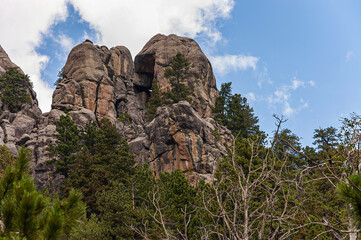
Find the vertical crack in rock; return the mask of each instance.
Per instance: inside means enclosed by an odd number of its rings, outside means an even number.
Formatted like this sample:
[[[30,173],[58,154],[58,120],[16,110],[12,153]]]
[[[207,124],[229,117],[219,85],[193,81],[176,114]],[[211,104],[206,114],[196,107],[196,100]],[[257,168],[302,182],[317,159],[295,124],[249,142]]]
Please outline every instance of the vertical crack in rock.
[[[97,123],[99,123],[97,109],[98,109],[98,105],[99,93],[101,84],[103,79],[105,75],[104,73],[101,78],[98,81],[96,89],[96,93],[95,106],[94,113]]]

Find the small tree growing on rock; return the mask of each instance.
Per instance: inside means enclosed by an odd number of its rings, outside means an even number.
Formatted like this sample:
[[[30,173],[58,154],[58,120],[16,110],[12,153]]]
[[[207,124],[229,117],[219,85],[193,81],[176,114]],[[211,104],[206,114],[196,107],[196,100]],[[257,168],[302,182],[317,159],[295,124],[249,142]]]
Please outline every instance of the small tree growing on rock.
[[[27,91],[28,88],[32,88],[32,84],[30,81],[29,76],[21,73],[18,68],[14,67],[10,67],[4,74],[0,76],[0,98],[3,103],[11,112],[15,112],[20,110],[22,103],[31,103],[31,99]]]
[[[170,67],[165,70],[164,77],[168,78],[170,82],[171,86],[171,90],[164,93],[165,98],[171,103],[176,103],[183,100],[191,102],[190,96],[191,94],[191,90],[181,82],[189,77],[189,68],[190,68],[188,60],[184,56],[184,55],[179,52],[170,60]]]
[[[163,105],[177,103],[180,101],[187,101],[191,103],[191,98],[189,97],[191,94],[191,90],[185,85],[182,82],[188,78],[190,74],[189,73],[190,65],[188,61],[184,56],[184,55],[178,52],[170,61],[170,67],[165,70],[164,77],[168,78],[171,86],[170,90],[162,93],[160,90],[158,81],[154,77],[152,84],[151,95],[147,104],[148,109],[147,114],[148,120],[152,120],[156,116],[156,112],[157,108]]]
[[[152,88],[151,95],[147,104],[148,109],[147,114],[147,118],[150,120],[154,119],[156,115],[156,112],[157,108],[165,104],[164,98],[160,90],[159,85],[157,79],[154,78],[152,82]]]

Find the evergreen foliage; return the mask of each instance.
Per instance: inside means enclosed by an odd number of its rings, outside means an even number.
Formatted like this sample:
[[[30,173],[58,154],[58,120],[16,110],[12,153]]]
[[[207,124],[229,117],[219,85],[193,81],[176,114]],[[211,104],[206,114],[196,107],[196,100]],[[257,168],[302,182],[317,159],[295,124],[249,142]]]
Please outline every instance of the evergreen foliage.
[[[82,195],[75,191],[71,191],[67,200],[62,201],[57,198],[50,199],[37,191],[32,178],[28,173],[30,160],[28,151],[21,149],[14,165],[8,166],[5,173],[0,180],[0,217],[3,225],[0,231],[0,236],[4,238],[36,240],[39,239],[61,239],[70,234],[77,226],[78,222],[84,218],[85,210],[85,206],[81,201]]]
[[[87,126],[82,130],[79,129],[69,115],[63,115],[57,123],[57,134],[54,135],[57,140],[55,145],[51,145],[47,148],[52,157],[56,157],[53,162],[57,171],[65,176],[65,191],[74,188],[78,189],[85,195],[85,201],[89,207],[90,211],[96,211],[96,193],[108,188],[114,182],[119,182],[124,183],[128,181],[128,176],[133,174],[135,164],[133,154],[129,152],[129,147],[126,141],[120,135],[108,119],[104,118],[99,121],[99,125],[95,122],[89,122]]]
[[[183,82],[187,81],[190,75],[189,71],[190,65],[188,61],[184,56],[184,55],[179,52],[170,60],[170,66],[165,70],[164,77],[169,79],[171,89],[165,92],[161,92],[159,86],[157,79],[153,78],[151,92],[149,100],[147,103],[148,112],[146,113],[148,120],[154,119],[156,115],[156,111],[158,107],[169,104],[177,103],[180,101],[188,101],[190,104],[192,101],[190,97],[192,93],[190,89]]]
[[[103,118],[97,127],[94,123],[90,123],[86,128],[86,132],[83,133],[84,144],[79,152],[75,156],[74,163],[70,165],[72,170],[69,176],[66,180],[66,184],[67,188],[75,188],[80,190],[85,196],[85,201],[89,207],[90,211],[97,211],[96,196],[97,193],[110,188],[115,183],[120,183],[124,184],[128,182],[130,177],[129,176],[134,174],[134,167],[135,163],[133,154],[129,152],[129,147],[127,143],[116,130],[115,126],[107,119]]]
[[[226,126],[230,130],[232,131],[233,135],[237,135],[242,138],[247,138],[251,134],[261,135],[265,133],[259,130],[258,119],[254,114],[253,109],[247,104],[247,99],[239,94],[231,94],[231,83],[225,83],[221,85],[220,94],[216,101],[215,109],[214,107],[213,111],[215,120],[222,125]]]
[[[154,119],[156,116],[156,114],[157,108],[165,104],[164,96],[163,95],[160,90],[158,81],[154,78],[152,82],[151,94],[148,102],[147,103],[148,110],[147,111],[147,118],[150,120]]]
[[[51,144],[48,146],[47,150],[50,156],[55,157],[51,163],[55,164],[56,171],[63,174],[66,178],[69,174],[71,164],[74,164],[76,155],[75,155],[80,149],[80,144],[81,138],[80,131],[77,126],[68,114],[60,116],[60,120],[56,124],[57,134],[54,135],[57,140],[55,145]]]
[[[314,133],[314,137],[315,141],[312,143],[317,146],[317,149],[325,151],[330,150],[328,149],[337,147],[338,144],[341,136],[337,129],[331,126],[330,127],[324,128],[320,128],[315,130]]]
[[[29,76],[21,73],[18,68],[14,67],[9,67],[5,73],[0,76],[0,98],[2,102],[11,112],[15,112],[20,110],[22,103],[31,103],[31,98],[27,93],[27,89],[32,88],[32,84],[30,81]]]
[[[0,178],[3,177],[4,174],[7,167],[7,166],[12,165],[15,163],[15,158],[9,151],[6,146],[0,146]]]
[[[351,205],[351,213],[354,220],[354,223],[358,226],[360,226],[361,222],[361,175],[355,175],[357,174],[349,176],[349,182],[340,182],[337,186],[337,192],[342,199],[347,203]]]
[[[190,76],[189,70],[190,68],[188,60],[184,56],[184,55],[179,52],[170,60],[170,67],[165,70],[164,77],[169,79],[171,86],[171,90],[163,93],[166,100],[168,104],[176,103],[180,101],[186,101],[191,102],[190,96],[192,91],[185,85],[181,82],[185,82]]]

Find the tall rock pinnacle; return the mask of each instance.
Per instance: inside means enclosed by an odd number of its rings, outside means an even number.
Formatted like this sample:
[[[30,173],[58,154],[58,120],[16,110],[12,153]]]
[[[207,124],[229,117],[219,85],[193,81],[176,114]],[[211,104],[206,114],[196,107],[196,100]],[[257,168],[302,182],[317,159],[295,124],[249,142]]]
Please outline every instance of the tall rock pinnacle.
[[[180,37],[173,34],[168,36],[157,34],[148,41],[141,51],[135,58],[135,69],[136,75],[134,84],[144,88],[150,88],[152,79],[155,78],[158,80],[161,90],[166,91],[170,89],[170,83],[168,79],[164,77],[165,68],[169,67],[170,61],[179,51],[191,64],[189,71],[190,77],[183,82],[182,83],[189,87],[193,92],[191,97],[197,112],[203,117],[210,117],[216,99],[218,95],[218,91],[216,87],[216,80],[213,74],[212,67],[208,59],[204,54],[198,44],[192,39],[184,37]]]

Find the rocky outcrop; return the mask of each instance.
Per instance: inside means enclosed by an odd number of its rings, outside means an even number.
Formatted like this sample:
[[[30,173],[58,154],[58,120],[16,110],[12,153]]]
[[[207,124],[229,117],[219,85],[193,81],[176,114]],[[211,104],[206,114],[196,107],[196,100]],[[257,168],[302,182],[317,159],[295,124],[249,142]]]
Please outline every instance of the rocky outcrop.
[[[212,66],[207,58],[202,51],[198,44],[192,39],[184,37],[180,37],[173,34],[168,36],[158,34],[149,40],[147,44],[143,48],[139,54],[135,58],[135,85],[141,88],[150,88],[153,78],[157,79],[159,83],[161,91],[166,91],[170,90],[170,84],[169,79],[165,78],[164,75],[165,69],[169,67],[170,61],[178,52],[182,53],[191,65],[188,79],[184,79],[182,83],[189,87],[193,93],[191,97],[197,112],[203,117],[211,117],[211,111],[214,107],[215,101],[218,95],[218,91],[216,87],[216,80],[213,74]]]
[[[144,118],[145,105],[140,99],[138,92],[135,88],[133,83],[134,75],[134,64],[130,52],[127,48],[120,46],[109,49],[107,47],[94,45],[91,41],[87,40],[73,48],[69,55],[62,72],[63,78],[59,82],[53,94],[52,109],[59,111],[68,111],[78,125],[84,126],[90,118],[95,120],[106,117],[116,124],[120,132],[128,139],[132,139],[143,132],[145,123]],[[118,119],[122,114],[126,114],[130,116],[132,124],[126,124]]]
[[[0,101],[0,144],[5,144],[13,154],[17,154],[17,148],[36,136],[35,128],[36,130],[37,125],[42,119],[41,111],[38,106],[38,102],[36,98],[36,94],[33,89],[29,88],[26,90],[31,100],[29,103],[23,103],[21,106],[19,111],[15,113],[8,110],[6,106]],[[10,67],[18,67],[17,65],[12,62],[6,53],[0,45],[0,76]],[[19,71],[23,73],[23,71],[19,68]]]
[[[157,117],[151,122],[146,127],[144,135],[137,138],[130,142],[130,146],[132,151],[137,153],[138,162],[147,162],[158,177],[160,172],[168,172],[179,169],[186,173],[194,185],[200,179],[210,181],[214,170],[218,160],[222,157],[232,140],[232,136],[229,130],[215,122],[213,118],[202,118],[192,107],[188,102],[183,101],[176,104],[162,107],[157,109]]]
[[[50,112],[42,114],[37,103],[35,92],[29,90],[32,100],[31,104],[24,104],[18,113],[3,111],[0,117],[0,144],[5,144],[14,153],[22,145],[32,150],[34,160],[32,165],[33,173],[37,185],[41,187],[47,187],[61,184],[62,176],[53,174],[53,167],[47,163],[50,159],[46,149],[48,145],[55,142],[56,123],[66,111],[79,126],[83,127],[91,120],[96,121],[104,117],[110,119],[116,126],[120,134],[129,142],[131,149],[135,153],[138,164],[148,163],[158,177],[161,172],[179,169],[185,172],[190,180],[195,184],[201,179],[210,180],[218,160],[226,153],[226,149],[232,141],[232,135],[225,127],[221,126],[211,118],[211,112],[218,94],[215,80],[210,63],[194,40],[173,35],[165,36],[160,34],[153,37],[136,57],[134,63],[128,48],[121,46],[110,48],[94,45],[91,41],[87,40],[73,48],[62,71],[62,75],[53,94],[52,107]],[[146,110],[146,103],[149,99],[152,79],[156,78],[159,82],[161,90],[166,91],[170,86],[169,80],[164,77],[164,71],[169,65],[169,60],[180,51],[191,63],[190,76],[182,82],[193,90],[192,99],[194,103],[183,102],[158,108],[156,118],[149,122],[145,117]],[[0,71],[13,64],[0,47]]]
[[[10,67],[19,67],[16,64],[11,61],[8,55],[2,47],[0,44],[0,75],[4,73]]]

